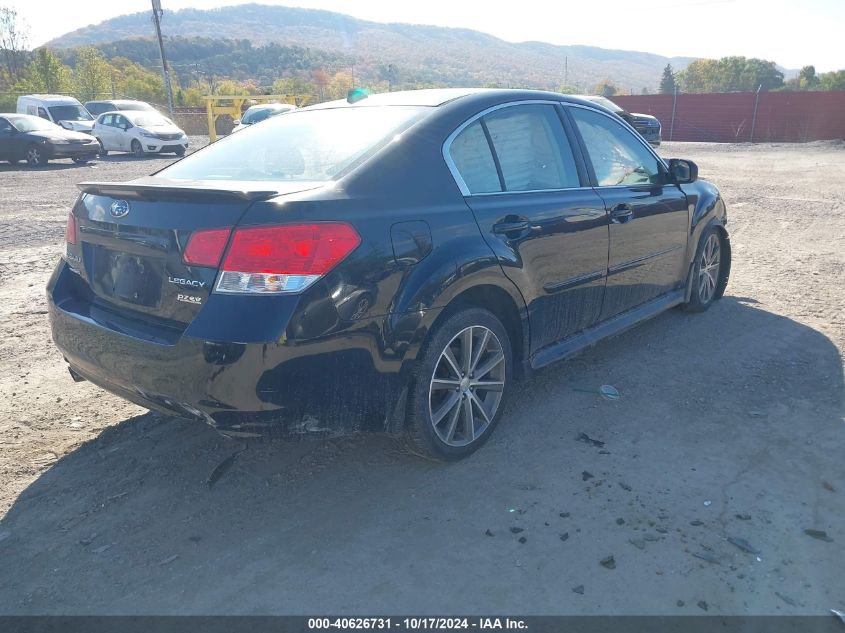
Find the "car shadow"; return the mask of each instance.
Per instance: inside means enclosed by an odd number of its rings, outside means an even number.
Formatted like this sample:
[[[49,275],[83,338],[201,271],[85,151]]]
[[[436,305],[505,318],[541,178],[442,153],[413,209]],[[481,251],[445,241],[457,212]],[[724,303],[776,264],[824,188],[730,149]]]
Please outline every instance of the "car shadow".
[[[17,172],[21,171],[30,172],[37,172],[58,171],[72,169],[84,168],[94,164],[100,159],[93,159],[86,163],[75,163],[68,159],[55,159],[42,166],[32,167],[22,161],[18,164],[12,165],[0,162],[0,173],[5,172]]]
[[[843,378],[840,351],[822,332],[755,306],[752,298],[726,297],[703,316],[672,311],[543,372],[521,386],[492,440],[469,460],[444,464],[417,456],[401,438],[379,435],[243,443],[226,439],[202,424],[147,414],[125,420],[58,460],[21,493],[0,524],[0,613],[422,613],[635,613],[676,612],[675,597],[706,596],[714,610],[780,612],[830,606],[842,582],[831,548],[801,534],[810,521],[825,526],[825,513],[843,511],[841,497],[821,488],[822,479],[841,492],[845,487],[840,455]],[[775,573],[724,540],[737,528],[774,563],[788,557],[793,575],[830,588],[831,598],[797,587],[781,591],[797,597],[793,608],[766,594],[728,591],[723,575],[736,556],[746,575]],[[725,564],[711,566],[689,554],[708,546]],[[616,385],[622,397],[611,402],[590,391],[602,384]],[[655,522],[665,527],[643,551],[627,542],[653,533]],[[597,560],[615,551],[618,570],[609,572]],[[595,596],[586,603],[569,589],[586,584]],[[748,523],[732,518],[740,509],[755,517]],[[690,522],[702,518],[704,527],[690,529]],[[808,517],[801,504],[816,504]]]

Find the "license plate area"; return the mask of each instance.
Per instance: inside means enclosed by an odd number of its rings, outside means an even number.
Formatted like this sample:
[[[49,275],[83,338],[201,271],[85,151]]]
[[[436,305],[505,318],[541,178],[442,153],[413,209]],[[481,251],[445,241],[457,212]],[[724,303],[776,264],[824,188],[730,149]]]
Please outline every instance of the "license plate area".
[[[101,248],[95,248],[93,284],[95,291],[102,296],[125,303],[154,309],[160,307],[162,296],[162,282],[165,264],[164,259],[143,256]]]

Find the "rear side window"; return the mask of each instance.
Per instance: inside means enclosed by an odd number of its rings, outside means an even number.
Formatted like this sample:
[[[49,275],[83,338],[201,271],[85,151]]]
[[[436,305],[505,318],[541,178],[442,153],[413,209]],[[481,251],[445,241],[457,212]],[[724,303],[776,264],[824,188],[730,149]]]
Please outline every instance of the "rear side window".
[[[657,159],[634,134],[620,123],[609,116],[582,108],[572,107],[570,111],[583,140],[599,186],[657,185],[661,180],[659,164]]]
[[[493,155],[480,121],[475,121],[462,131],[452,142],[449,149],[450,156],[456,168],[471,194],[498,192],[502,190]]]
[[[114,125],[113,124],[113,119],[114,115],[110,114],[109,114],[102,116],[99,121],[101,125],[110,126]]]
[[[506,190],[512,192],[573,188],[580,186],[575,160],[560,120],[552,105],[536,104],[504,108],[484,117],[501,170]]]

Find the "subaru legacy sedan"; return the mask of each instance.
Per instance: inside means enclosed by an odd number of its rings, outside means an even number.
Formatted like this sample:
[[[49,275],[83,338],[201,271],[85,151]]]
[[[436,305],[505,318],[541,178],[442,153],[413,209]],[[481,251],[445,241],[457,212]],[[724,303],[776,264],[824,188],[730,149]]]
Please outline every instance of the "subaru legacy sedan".
[[[420,90],[317,105],[274,118],[219,141],[154,174],[129,182],[85,182],[69,217],[66,249],[47,286],[53,338],[73,374],[148,408],[208,422],[225,433],[251,434],[271,424],[293,432],[406,431],[422,450],[446,460],[466,456],[485,442],[499,421],[516,382],[537,369],[675,306],[700,313],[724,294],[731,260],[725,207],[716,186],[697,178],[697,166],[689,160],[662,160],[624,120],[585,100],[547,92],[512,90]]]

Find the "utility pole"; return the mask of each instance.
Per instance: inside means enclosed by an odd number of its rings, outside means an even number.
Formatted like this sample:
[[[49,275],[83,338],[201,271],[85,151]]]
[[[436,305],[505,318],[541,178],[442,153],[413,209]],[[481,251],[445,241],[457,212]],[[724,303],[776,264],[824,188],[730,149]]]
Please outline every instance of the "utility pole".
[[[174,109],[173,102],[173,97],[169,74],[166,59],[162,36],[160,23],[163,12],[161,5],[161,0],[151,0],[152,4],[153,18],[159,47],[162,66],[162,71],[164,83],[168,104],[168,110],[172,118]]]

